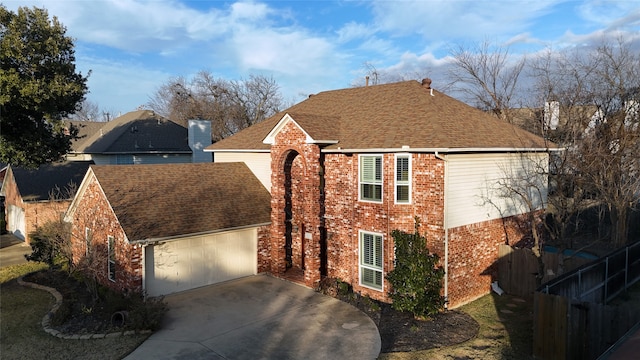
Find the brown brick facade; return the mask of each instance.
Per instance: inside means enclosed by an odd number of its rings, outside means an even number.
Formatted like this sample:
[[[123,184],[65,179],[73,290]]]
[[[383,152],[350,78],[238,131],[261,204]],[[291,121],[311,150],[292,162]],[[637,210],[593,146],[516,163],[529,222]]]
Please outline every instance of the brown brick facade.
[[[529,235],[528,229],[522,227],[521,216],[497,219],[455,228],[449,230],[448,239],[449,256],[448,277],[449,307],[453,308],[458,307],[474,300],[488,293],[490,289],[491,282],[497,280],[497,272],[498,248],[500,244],[513,245]]]
[[[338,278],[351,284],[355,291],[379,300],[388,301],[389,284],[385,279],[381,290],[361,285],[359,257],[360,230],[383,235],[383,275],[394,269],[394,243],[390,234],[393,230],[414,231],[414,218],[420,219],[420,233],[426,236],[429,250],[439,255],[443,264],[445,259],[444,200],[445,162],[430,153],[411,153],[411,200],[409,204],[395,204],[395,153],[374,154],[383,156],[383,181],[382,202],[359,201],[359,154],[320,153],[320,145],[306,143],[305,135],[295,123],[289,121],[277,134],[271,149],[272,163],[272,225],[268,249],[270,260],[260,254],[262,269],[281,276],[289,266],[304,268],[305,282],[308,286],[316,286],[322,275]],[[524,235],[516,221],[499,219],[448,230],[448,298],[450,307],[457,307],[488,293],[495,274],[499,243],[520,241]],[[326,240],[326,250],[320,245]],[[326,238],[322,232],[326,228]]]
[[[76,206],[72,221],[72,240],[74,263],[78,264],[82,262],[89,264],[90,271],[96,275],[101,284],[121,292],[142,292],[142,246],[129,244],[124,233],[97,182],[93,177],[86,187]],[[109,280],[107,259],[108,255],[108,236],[113,236],[115,241],[116,270],[115,281]],[[85,233],[86,228],[90,229],[89,240],[92,246],[88,251]]]
[[[30,244],[30,234],[40,226],[50,221],[60,221],[72,200],[57,200],[53,201],[49,200],[39,201],[23,201],[14,178],[12,172],[8,172],[5,184],[5,213],[3,215],[7,221],[12,221],[7,217],[9,205],[15,206],[24,210],[25,235],[25,243]],[[7,224],[7,226],[15,226],[15,224]]]

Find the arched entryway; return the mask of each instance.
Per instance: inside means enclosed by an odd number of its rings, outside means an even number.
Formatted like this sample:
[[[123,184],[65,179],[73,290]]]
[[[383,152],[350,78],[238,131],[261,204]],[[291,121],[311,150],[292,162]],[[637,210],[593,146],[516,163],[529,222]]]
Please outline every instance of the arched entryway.
[[[305,228],[308,221],[305,211],[305,186],[304,179],[306,170],[304,160],[297,151],[291,150],[287,155],[284,162],[284,208],[285,216],[284,220],[285,232],[285,255],[286,273],[290,276],[302,278],[305,268]]]
[[[326,235],[323,219],[323,174],[321,163],[320,148],[314,144],[303,144],[296,146],[272,146],[272,203],[270,251],[270,268],[273,274],[313,287],[317,286],[323,274],[326,274],[326,244],[322,246]]]

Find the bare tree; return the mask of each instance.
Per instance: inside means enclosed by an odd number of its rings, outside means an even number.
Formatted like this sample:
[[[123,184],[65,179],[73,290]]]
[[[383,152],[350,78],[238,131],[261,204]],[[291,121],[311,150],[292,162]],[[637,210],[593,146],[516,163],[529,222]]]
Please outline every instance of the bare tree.
[[[69,117],[72,120],[85,121],[106,122],[111,120],[115,116],[113,111],[110,111],[105,109],[101,109],[98,103],[85,99],[80,105],[80,107],[74,114]]]
[[[199,119],[210,120],[212,124],[212,136],[214,140],[220,140],[263,120],[279,111],[283,101],[277,84],[273,78],[260,75],[251,75],[249,79],[232,81],[214,77],[209,71],[201,71],[190,80],[181,77],[169,79],[167,83],[160,86],[156,92],[150,99],[148,106],[160,114],[186,126],[188,119]]]
[[[640,160],[638,112],[640,81],[640,56],[630,49],[630,45],[619,39],[617,43],[605,43],[597,48],[561,53],[549,52],[544,56],[537,58],[531,67],[536,79],[539,99],[543,101],[556,100],[561,114],[558,129],[549,129],[541,117],[540,124],[546,137],[566,148],[566,152],[561,156],[553,159],[552,166],[557,193],[549,199],[555,202],[556,220],[565,222],[571,213],[575,214],[590,206],[600,206],[605,209],[610,221],[612,244],[619,246],[627,242],[629,211],[637,208],[640,191]]]
[[[452,49],[453,65],[449,71],[449,75],[454,90],[463,94],[465,98],[479,108],[486,111],[492,111],[501,119],[512,123],[512,117],[510,110],[515,107],[513,103],[518,93],[519,80],[526,63],[526,57],[516,59],[509,53],[509,47],[495,46],[485,41],[473,46],[467,46],[461,45]]]

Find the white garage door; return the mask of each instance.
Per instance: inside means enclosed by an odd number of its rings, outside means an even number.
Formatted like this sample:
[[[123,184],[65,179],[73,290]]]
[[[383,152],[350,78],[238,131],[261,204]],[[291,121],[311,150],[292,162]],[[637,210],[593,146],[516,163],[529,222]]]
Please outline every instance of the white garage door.
[[[22,240],[25,240],[25,210],[17,206],[9,204],[7,207],[7,231],[11,233],[15,236]]]
[[[169,294],[255,274],[257,273],[257,230],[254,228],[211,235],[191,237],[170,241],[160,245],[151,245],[146,247],[145,256],[145,287],[148,294],[152,296]]]

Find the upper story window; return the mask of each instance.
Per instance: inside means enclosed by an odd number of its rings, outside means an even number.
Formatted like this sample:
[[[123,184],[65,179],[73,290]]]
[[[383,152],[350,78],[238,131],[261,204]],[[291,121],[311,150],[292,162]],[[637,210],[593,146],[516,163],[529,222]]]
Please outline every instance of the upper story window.
[[[382,201],[382,187],[383,183],[382,164],[382,155],[361,155],[359,158],[359,180],[360,200],[380,202]]]
[[[411,202],[411,156],[407,153],[402,155],[396,155],[395,168],[395,202],[401,204],[407,204]]]

